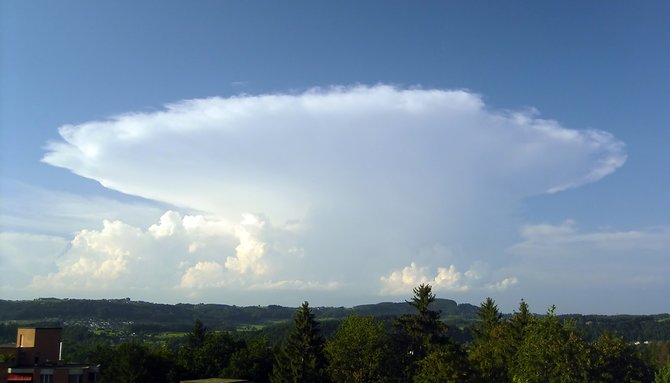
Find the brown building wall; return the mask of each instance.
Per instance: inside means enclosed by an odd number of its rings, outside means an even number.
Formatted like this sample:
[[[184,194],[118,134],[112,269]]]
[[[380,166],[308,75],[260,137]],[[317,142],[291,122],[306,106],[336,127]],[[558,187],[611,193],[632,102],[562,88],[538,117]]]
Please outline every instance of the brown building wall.
[[[17,331],[17,341],[16,345],[19,349],[19,354],[20,358],[19,363],[27,365],[44,363],[48,361],[51,362],[57,362],[59,358],[62,328],[19,328]]]
[[[39,383],[43,374],[52,376],[52,383],[69,383],[71,375],[79,375],[81,383],[96,382],[99,376],[99,370],[97,366],[66,364],[59,360],[62,328],[18,328],[17,333],[16,347],[0,347],[0,356],[15,354],[14,360],[9,360],[4,363],[0,363],[0,383],[7,383],[8,372],[19,374],[33,375],[33,382]]]
[[[53,378],[53,383],[68,383],[69,375],[67,370],[62,369],[58,369],[54,371]]]

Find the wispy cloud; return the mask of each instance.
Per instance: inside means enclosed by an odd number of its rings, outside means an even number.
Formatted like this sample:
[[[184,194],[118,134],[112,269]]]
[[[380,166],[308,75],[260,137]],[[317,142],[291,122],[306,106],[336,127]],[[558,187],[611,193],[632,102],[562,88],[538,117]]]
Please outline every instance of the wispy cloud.
[[[645,299],[650,288],[662,291],[670,288],[670,268],[666,259],[670,253],[670,228],[665,227],[649,228],[625,231],[610,229],[581,230],[575,221],[569,220],[559,224],[525,224],[520,230],[521,241],[507,249],[510,257],[508,268],[513,269],[525,286],[529,288],[530,295],[537,295],[540,290],[545,297],[569,310],[574,301],[588,300],[589,307],[593,307],[596,312],[601,309],[611,312],[624,301],[629,309],[637,308],[644,313],[654,309],[655,303]]]
[[[670,249],[670,229],[665,227],[626,231],[614,230],[607,230],[581,231],[573,220],[568,220],[560,224],[531,224],[522,226],[520,230],[522,241],[510,248],[511,252],[529,257],[543,258],[552,257],[579,257],[585,260],[598,258],[605,254],[607,258],[613,261],[625,257],[639,257],[644,254],[655,254],[660,250]]]

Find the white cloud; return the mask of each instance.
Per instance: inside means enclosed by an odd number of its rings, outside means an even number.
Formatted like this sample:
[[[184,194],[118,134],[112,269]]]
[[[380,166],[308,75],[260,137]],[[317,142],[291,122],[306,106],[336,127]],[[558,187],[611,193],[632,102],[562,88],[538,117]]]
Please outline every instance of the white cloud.
[[[570,310],[585,311],[576,307],[581,304],[594,311],[605,310],[609,312],[625,304],[630,310],[653,311],[655,303],[646,298],[649,291],[662,291],[670,288],[670,266],[668,262],[670,251],[670,229],[666,227],[652,228],[624,231],[611,229],[581,230],[574,221],[569,220],[559,224],[536,224],[523,226],[520,231],[522,240],[508,249],[511,259],[507,268],[512,269],[523,281],[524,287],[530,295],[544,294],[544,299]]]
[[[0,290],[7,289],[13,287],[24,286],[30,282],[34,274],[39,273],[45,273],[49,271],[52,265],[52,260],[56,258],[68,249],[69,243],[66,239],[56,236],[26,233],[8,232],[0,232],[0,275],[2,275],[0,282]]]
[[[129,262],[140,257],[143,238],[142,232],[138,229],[118,221],[105,221],[101,231],[92,231],[84,230],[77,234],[71,243],[71,247],[62,259],[58,260],[59,271],[47,274],[35,276],[33,280],[33,287],[45,290],[49,288],[90,289],[108,288],[114,282],[129,271],[128,266]]]
[[[236,255],[227,257],[225,264],[226,268],[243,274],[249,272],[260,275],[267,273],[267,265],[263,260],[266,250],[266,244],[258,239],[256,233],[265,226],[265,222],[261,221],[253,215],[247,214],[241,224],[236,228],[235,235],[239,240],[239,244],[236,248]]]
[[[314,290],[318,291],[335,290],[340,287],[340,283],[332,281],[324,283],[315,281],[305,281],[295,279],[297,280],[285,280],[271,281],[254,284],[250,286],[250,289],[257,290],[272,290],[276,289],[285,290]]]
[[[397,202],[404,205],[423,197],[435,204],[437,196],[450,196],[440,204],[453,208],[478,197],[485,186],[493,186],[503,195],[514,198],[567,188],[594,181],[612,172],[626,160],[622,144],[606,132],[568,130],[554,121],[540,119],[528,114],[494,112],[486,108],[479,96],[465,91],[401,89],[381,85],[316,89],[300,94],[282,94],[189,100],[169,105],[163,111],[125,114],[111,119],[64,126],[59,129],[62,141],[50,143],[44,161],[96,180],[110,188],[134,195],[222,215],[239,214],[250,211],[262,212],[275,221],[302,217],[310,207],[336,197],[356,200],[362,205],[382,197],[376,204]]]
[[[514,277],[509,277],[500,281],[493,283],[487,285],[487,288],[491,290],[498,291],[506,290],[508,288],[514,285],[518,284],[518,278]]]
[[[51,260],[57,264],[57,271],[33,277],[33,287],[39,289],[55,288],[68,289],[143,288],[163,288],[176,286],[180,280],[183,287],[217,286],[224,281],[250,270],[257,273],[266,271],[268,266],[264,261],[262,252],[258,253],[257,248],[262,248],[266,245],[245,229],[248,225],[232,225],[216,219],[202,216],[182,216],[175,212],[169,211],[162,215],[159,222],[144,230],[119,221],[104,221],[102,230],[83,230],[76,234],[69,249],[59,258]],[[233,266],[220,266],[227,259],[234,259],[238,262]],[[180,270],[191,262],[195,264],[181,277]]]
[[[145,257],[157,262],[150,271],[162,275],[161,282],[187,289],[204,289],[219,286],[305,286],[309,289],[333,286],[379,291],[381,274],[384,293],[410,292],[418,282],[431,282],[444,291],[468,292],[507,288],[526,278],[504,269],[506,261],[497,255],[517,226],[515,213],[519,203],[528,196],[555,192],[593,182],[615,171],[626,159],[624,143],[603,131],[568,129],[557,122],[540,118],[536,112],[497,111],[485,105],[480,96],[464,90],[402,89],[381,85],[314,89],[301,93],[184,100],[153,112],[131,113],[59,128],[61,140],[50,143],[42,161],[94,180],[111,189],[203,213],[178,219],[170,215],[150,229],[139,229],[138,238],[124,243],[127,253],[120,252],[115,258],[98,251],[79,267],[100,268],[105,260],[116,278],[99,283],[134,283],[129,271]],[[53,273],[53,282],[78,263],[80,247],[74,247],[59,260],[59,269]],[[410,265],[387,274],[389,265]],[[471,265],[465,272],[458,271],[455,265]],[[249,212],[255,213],[237,224],[240,216]],[[427,244],[445,244],[425,252]],[[147,270],[142,281],[155,280]],[[130,223],[136,229],[147,224]],[[224,236],[209,235],[216,232],[226,232]]]
[[[623,231],[609,230],[600,230],[589,232],[580,232],[574,220],[568,220],[559,225],[545,224],[523,225],[520,232],[523,241],[511,247],[510,252],[530,257],[560,257],[564,256],[575,257],[584,257],[584,261],[590,258],[597,258],[605,254],[612,260],[622,257],[640,256],[642,254],[655,254],[662,253],[670,249],[670,229],[663,228]]]
[[[453,293],[469,291],[475,289],[480,290],[484,288],[491,290],[503,290],[519,282],[516,277],[508,277],[498,282],[488,283],[483,283],[490,279],[487,265],[481,262],[477,262],[470,267],[465,273],[458,272],[456,266],[452,264],[447,267],[438,267],[435,276],[431,276],[428,267],[419,267],[415,262],[411,262],[410,265],[396,271],[391,272],[388,276],[381,276],[382,287],[382,294],[393,295],[405,295],[415,287],[420,284],[427,284],[431,285],[434,291]]]
[[[198,262],[197,264],[189,268],[181,278],[180,287],[185,288],[221,287],[225,285],[226,281],[225,271],[223,266],[216,262]]]
[[[246,213],[238,224],[232,224],[214,217],[182,215],[173,211],[168,211],[160,217],[159,222],[143,229],[118,221],[104,221],[102,230],[83,230],[77,233],[69,244],[62,239],[43,236],[3,233],[3,254],[1,267],[15,255],[29,248],[44,250],[35,244],[42,242],[50,252],[36,255],[42,259],[43,267],[36,273],[28,274],[15,287],[28,287],[35,291],[52,295],[91,294],[107,291],[123,292],[147,290],[171,292],[173,299],[179,296],[190,298],[199,297],[202,290],[225,289],[256,291],[272,289],[292,290],[333,290],[338,286],[337,282],[324,282],[296,279],[297,273],[291,272],[300,261],[299,248],[291,242],[290,231],[275,227],[259,216]],[[26,260],[27,265],[33,260]]]
[[[126,197],[123,202],[112,198],[93,195],[81,195],[69,192],[49,190],[15,181],[0,178],[0,198],[3,202],[0,206],[0,225],[3,231],[38,233],[63,237],[71,237],[75,233],[85,228],[99,228],[103,219],[112,220],[121,220],[132,225],[144,226],[154,221],[156,217],[165,211],[165,207],[155,202]]]
[[[567,289],[580,288],[615,288],[632,291],[639,287],[668,285],[670,272],[666,256],[670,250],[670,229],[664,227],[630,231],[598,230],[588,232],[580,231],[575,222],[570,220],[558,225],[547,224],[527,225],[523,226],[520,232],[522,240],[508,249],[509,253],[515,256],[515,262],[510,265],[522,275],[525,282],[533,281],[535,285],[541,284],[549,288],[553,286],[563,286]]]

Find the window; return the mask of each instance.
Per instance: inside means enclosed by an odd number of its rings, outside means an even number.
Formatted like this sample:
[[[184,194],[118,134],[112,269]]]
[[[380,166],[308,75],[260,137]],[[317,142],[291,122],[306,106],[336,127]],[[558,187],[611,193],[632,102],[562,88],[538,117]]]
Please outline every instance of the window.
[[[69,378],[68,383],[82,383],[82,375],[69,375]]]
[[[41,383],[53,383],[53,375],[49,374],[48,375],[44,374],[42,374],[40,380]]]

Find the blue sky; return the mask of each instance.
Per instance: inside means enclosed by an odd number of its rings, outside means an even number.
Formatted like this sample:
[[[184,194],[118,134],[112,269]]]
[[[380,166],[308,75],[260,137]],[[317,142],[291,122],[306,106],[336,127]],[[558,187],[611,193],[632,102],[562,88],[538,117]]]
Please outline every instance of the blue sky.
[[[86,297],[125,297],[162,302],[197,301],[243,304],[296,304],[308,298],[315,305],[346,305],[407,298],[416,283],[433,283],[439,296],[476,304],[491,295],[508,312],[524,297],[537,312],[555,303],[562,312],[635,313],[667,312],[670,268],[670,170],[668,117],[670,6],[665,2],[424,2],[294,2],[289,5],[257,2],[3,2],[1,10],[0,132],[0,299],[29,299],[41,296]]]

